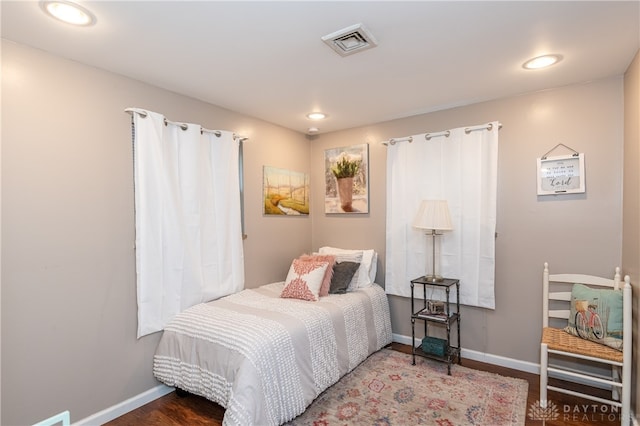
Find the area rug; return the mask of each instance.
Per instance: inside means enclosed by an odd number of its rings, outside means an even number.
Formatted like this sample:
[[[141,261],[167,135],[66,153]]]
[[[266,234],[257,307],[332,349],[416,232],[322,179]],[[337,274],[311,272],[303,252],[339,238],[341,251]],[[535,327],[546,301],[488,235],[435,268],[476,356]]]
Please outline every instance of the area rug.
[[[525,380],[505,377],[452,364],[451,376],[447,375],[446,364],[416,356],[416,365],[411,365],[411,355],[388,349],[384,349],[372,355],[354,370],[320,395],[304,413],[286,425],[292,426],[365,425],[426,425],[449,426],[471,425],[500,426],[525,424],[528,384]]]

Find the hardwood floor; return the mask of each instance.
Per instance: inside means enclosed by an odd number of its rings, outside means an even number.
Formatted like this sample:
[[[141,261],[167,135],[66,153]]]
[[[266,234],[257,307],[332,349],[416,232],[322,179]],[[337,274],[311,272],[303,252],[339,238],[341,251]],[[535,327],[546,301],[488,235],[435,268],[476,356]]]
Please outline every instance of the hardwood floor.
[[[166,426],[221,426],[224,410],[221,406],[200,397],[191,394],[181,398],[173,392],[107,423],[106,426],[138,426],[143,425]],[[549,392],[549,399],[555,403],[559,413],[558,420],[546,420],[545,426],[575,426],[620,425],[619,416],[600,404],[587,400],[557,393]],[[466,367],[491,372],[505,376],[520,378],[529,382],[527,410],[539,400],[539,375],[519,371],[471,360],[463,359],[461,364]],[[411,353],[411,346],[393,343],[390,348],[407,353]],[[543,421],[530,419],[528,415],[525,425],[543,425]],[[601,396],[606,397],[606,392],[602,390],[595,390]],[[499,426],[497,425],[483,425],[487,426]]]

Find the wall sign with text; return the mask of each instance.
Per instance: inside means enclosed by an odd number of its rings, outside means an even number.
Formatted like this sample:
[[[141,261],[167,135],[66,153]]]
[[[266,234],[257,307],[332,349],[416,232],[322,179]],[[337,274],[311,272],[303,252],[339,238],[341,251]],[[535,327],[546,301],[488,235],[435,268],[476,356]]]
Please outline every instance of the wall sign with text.
[[[581,193],[585,193],[585,179],[584,156],[583,152],[579,154],[537,158],[537,195],[551,195]]]

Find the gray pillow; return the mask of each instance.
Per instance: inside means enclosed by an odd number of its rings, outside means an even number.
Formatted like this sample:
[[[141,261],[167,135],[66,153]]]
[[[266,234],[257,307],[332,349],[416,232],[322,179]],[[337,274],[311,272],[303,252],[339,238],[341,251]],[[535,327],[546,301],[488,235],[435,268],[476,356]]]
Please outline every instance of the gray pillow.
[[[333,267],[333,274],[330,285],[329,294],[344,294],[346,291],[352,278],[361,264],[355,262],[345,261],[339,263],[335,263]]]

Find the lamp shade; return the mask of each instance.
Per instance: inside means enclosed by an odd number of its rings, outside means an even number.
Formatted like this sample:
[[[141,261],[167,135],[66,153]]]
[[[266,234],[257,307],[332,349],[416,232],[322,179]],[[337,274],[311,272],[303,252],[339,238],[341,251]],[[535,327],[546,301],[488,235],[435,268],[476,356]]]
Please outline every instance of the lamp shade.
[[[413,227],[421,229],[437,230],[442,231],[453,230],[447,200],[423,200],[416,216],[413,222]]]

